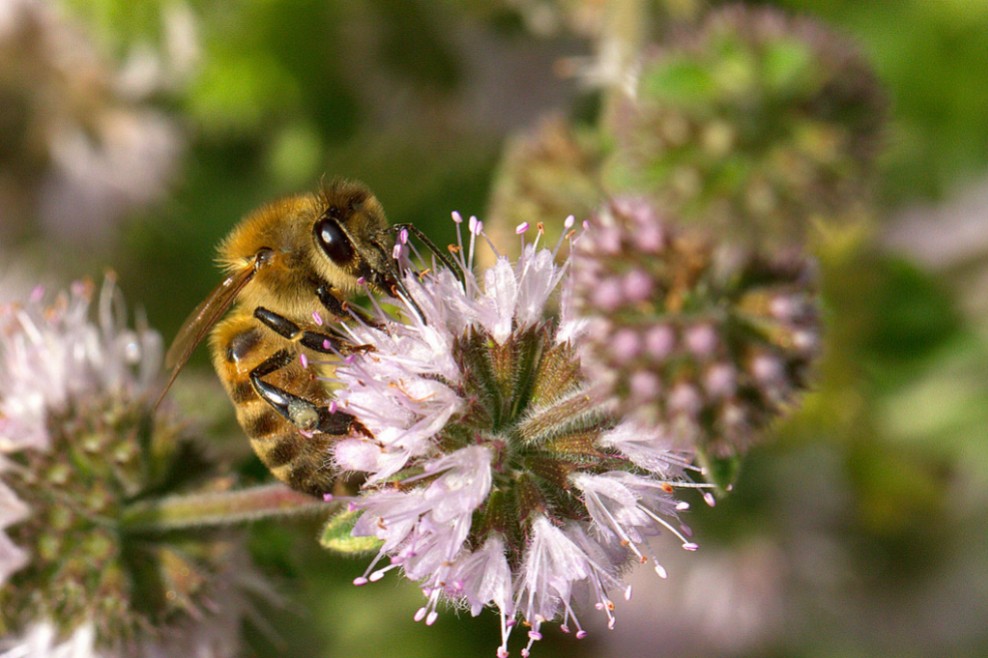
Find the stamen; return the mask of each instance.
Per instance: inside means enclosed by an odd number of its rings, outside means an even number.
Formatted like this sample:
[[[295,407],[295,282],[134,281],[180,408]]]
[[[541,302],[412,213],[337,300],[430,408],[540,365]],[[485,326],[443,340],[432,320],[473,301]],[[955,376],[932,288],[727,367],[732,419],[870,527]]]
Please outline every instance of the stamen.
[[[493,253],[496,259],[502,258],[501,254],[487,234],[483,232],[483,236],[487,244]]]
[[[501,644],[499,647],[497,652],[498,658],[506,658],[509,654],[507,648],[508,641],[513,627],[515,623],[514,619],[507,620],[504,611],[499,609],[501,637]]]
[[[387,566],[377,570],[371,573],[368,577],[370,582],[377,582],[381,580],[387,573],[387,572],[400,567],[400,563],[394,563]]]
[[[372,571],[381,560],[387,555],[382,549],[374,558],[367,567],[362,575],[354,580],[353,584],[357,586],[361,586],[371,582],[375,582],[383,576],[383,573],[397,565],[386,567],[379,571]],[[353,500],[348,504],[348,511],[355,511]],[[379,573],[382,575],[375,578],[374,576]]]
[[[564,230],[560,235],[552,251],[553,258],[555,259],[559,252],[565,240],[571,237],[570,229],[571,229],[575,221],[574,215],[569,215],[564,222]]]
[[[528,633],[529,641],[525,648],[522,649],[521,654],[522,658],[528,658],[531,654],[531,649],[534,643],[535,642],[542,639],[542,635],[539,631],[542,620],[536,619],[531,629]]]
[[[473,271],[473,264],[475,249],[476,237],[482,232],[482,222],[479,221],[476,216],[471,216],[469,220],[469,226],[470,240],[468,248],[468,255],[465,270],[469,271]]]
[[[596,505],[606,517],[609,522],[611,530],[615,532],[624,545],[626,546],[640,559],[644,558],[635,541],[630,537],[621,524],[611,513],[596,492],[589,491],[585,491],[585,496],[592,499]]]
[[[636,507],[642,511],[655,521],[666,528],[683,542],[683,548],[689,550],[695,550],[697,546],[692,543],[693,549],[686,547],[691,544],[683,534],[673,526],[646,507],[640,504],[639,503]]]
[[[455,253],[460,255],[460,264],[463,265],[462,258],[462,254],[464,250],[463,246],[461,230],[461,226],[463,222],[463,218],[458,211],[453,211],[452,218],[456,226],[457,245]]]

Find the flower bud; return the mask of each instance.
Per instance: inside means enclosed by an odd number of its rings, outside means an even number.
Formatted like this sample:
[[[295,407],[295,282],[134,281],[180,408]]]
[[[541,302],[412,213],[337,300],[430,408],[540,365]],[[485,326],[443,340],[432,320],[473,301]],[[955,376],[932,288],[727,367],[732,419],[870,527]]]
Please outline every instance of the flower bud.
[[[787,252],[775,257],[720,245],[696,232],[675,229],[643,198],[619,198],[605,206],[573,248],[573,292],[576,311],[589,320],[591,329],[581,347],[584,370],[603,386],[620,414],[630,414],[645,423],[663,427],[679,439],[719,458],[742,453],[806,385],[808,366],[819,350],[820,325],[814,289],[815,270],[809,260]],[[582,275],[584,268],[599,274],[599,283],[636,278],[635,291],[648,290],[648,296],[630,295],[611,285],[603,296],[594,278]],[[640,245],[635,238],[648,228],[664,236],[661,247]],[[622,247],[618,251],[597,248],[598,231]]]

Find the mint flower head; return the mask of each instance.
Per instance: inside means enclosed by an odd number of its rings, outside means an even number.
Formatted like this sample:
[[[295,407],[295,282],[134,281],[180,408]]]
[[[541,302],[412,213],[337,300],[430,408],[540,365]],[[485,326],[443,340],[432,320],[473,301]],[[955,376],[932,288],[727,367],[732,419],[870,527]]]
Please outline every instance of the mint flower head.
[[[589,324],[581,354],[588,366],[599,373],[599,384],[620,412],[716,459],[742,454],[807,387],[810,368],[821,347],[821,325],[815,289],[814,262],[791,250],[771,254],[720,242],[705,233],[678,228],[648,201],[639,197],[620,197],[607,203],[592,219],[593,230],[574,247],[572,291],[575,306]]]
[[[839,219],[866,199],[873,183],[885,117],[885,99],[873,70],[851,42],[808,16],[790,16],[778,8],[725,5],[710,12],[696,30],[682,32],[643,58],[636,93],[625,98],[614,119],[618,147],[608,168],[612,190],[646,191],[681,220],[715,226],[739,242],[779,245],[802,244],[815,221]]]
[[[161,336],[146,328],[128,329],[122,301],[111,277],[97,290],[92,283],[77,283],[66,293],[52,296],[37,288],[25,302],[0,306],[0,656],[233,656],[244,601],[237,582],[251,570],[233,535],[215,535],[205,542],[177,531],[167,536],[140,527],[134,508],[150,496],[188,487],[204,465],[170,414],[153,410],[161,355]]]
[[[664,434],[617,415],[600,394],[596,373],[584,369],[577,350],[587,328],[563,293],[570,268],[557,259],[563,239],[553,248],[544,246],[541,227],[532,241],[526,241],[527,224],[518,227],[523,249],[516,263],[500,255],[493,266],[476,275],[473,270],[474,255],[484,236],[482,223],[471,217],[468,242],[455,247],[457,266],[406,277],[401,321],[380,310],[375,327],[361,324],[348,327],[354,342],[374,347],[348,357],[336,370],[338,406],[359,417],[373,437],[346,438],[335,445],[333,458],[339,469],[366,477],[361,493],[349,501],[353,536],[377,539],[377,554],[357,584],[375,581],[396,568],[420,585],[427,599],[414,618],[433,624],[442,602],[477,613],[489,605],[500,612],[502,635],[498,656],[508,655],[508,640],[520,620],[526,627],[527,641],[521,655],[528,655],[545,622],[556,620],[582,638],[582,603],[591,603],[614,624],[614,596],[631,596],[621,577],[630,561],[651,562],[660,576],[666,573],[646,542],[654,535],[666,534],[687,551],[696,548],[679,516],[689,506],[675,497],[676,487],[691,485],[685,476],[693,454],[671,447]],[[574,237],[572,217],[566,223],[569,239]]]

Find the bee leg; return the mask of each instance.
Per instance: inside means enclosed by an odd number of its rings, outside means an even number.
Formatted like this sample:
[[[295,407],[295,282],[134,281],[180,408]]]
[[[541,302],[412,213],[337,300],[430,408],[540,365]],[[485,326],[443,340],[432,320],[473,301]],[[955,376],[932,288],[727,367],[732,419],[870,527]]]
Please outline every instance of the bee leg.
[[[352,315],[365,324],[377,328],[382,328],[381,324],[370,317],[367,313],[357,306],[352,306],[341,300],[331,292],[332,287],[326,284],[317,285],[316,293],[319,300],[325,309],[336,318],[346,318]]]
[[[280,350],[255,367],[250,373],[249,377],[252,385],[258,396],[266,402],[287,420],[300,429],[306,431],[316,431],[338,436],[346,435],[356,431],[369,437],[373,436],[352,414],[332,410],[329,406],[317,405],[263,380],[263,377],[276,371],[292,362],[294,356],[287,350]]]
[[[296,323],[278,314],[263,307],[257,307],[254,312],[254,317],[267,327],[286,339],[293,340],[314,351],[327,354],[338,352],[342,354],[347,354],[359,351],[367,351],[373,349],[371,345],[353,345],[343,336],[330,334],[318,331],[304,330]]]
[[[430,239],[423,231],[413,224],[407,223],[390,226],[391,230],[397,234],[403,231],[408,231],[425,244],[428,249],[433,253],[446,268],[454,274],[462,285],[465,286],[465,274],[459,264],[451,258]]]

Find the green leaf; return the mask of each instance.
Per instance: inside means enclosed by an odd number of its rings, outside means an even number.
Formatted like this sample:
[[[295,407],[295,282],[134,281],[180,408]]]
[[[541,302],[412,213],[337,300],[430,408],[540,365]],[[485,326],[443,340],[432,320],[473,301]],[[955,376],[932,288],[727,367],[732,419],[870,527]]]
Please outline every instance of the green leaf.
[[[701,447],[698,451],[698,460],[704,471],[707,481],[716,486],[715,493],[720,497],[726,496],[730,492],[740,473],[742,461],[740,456],[716,457],[710,454]]]
[[[377,552],[382,542],[375,537],[354,537],[351,533],[355,524],[361,513],[357,511],[343,511],[330,518],[320,535],[320,544],[325,548],[343,554],[351,555],[364,553]]]

